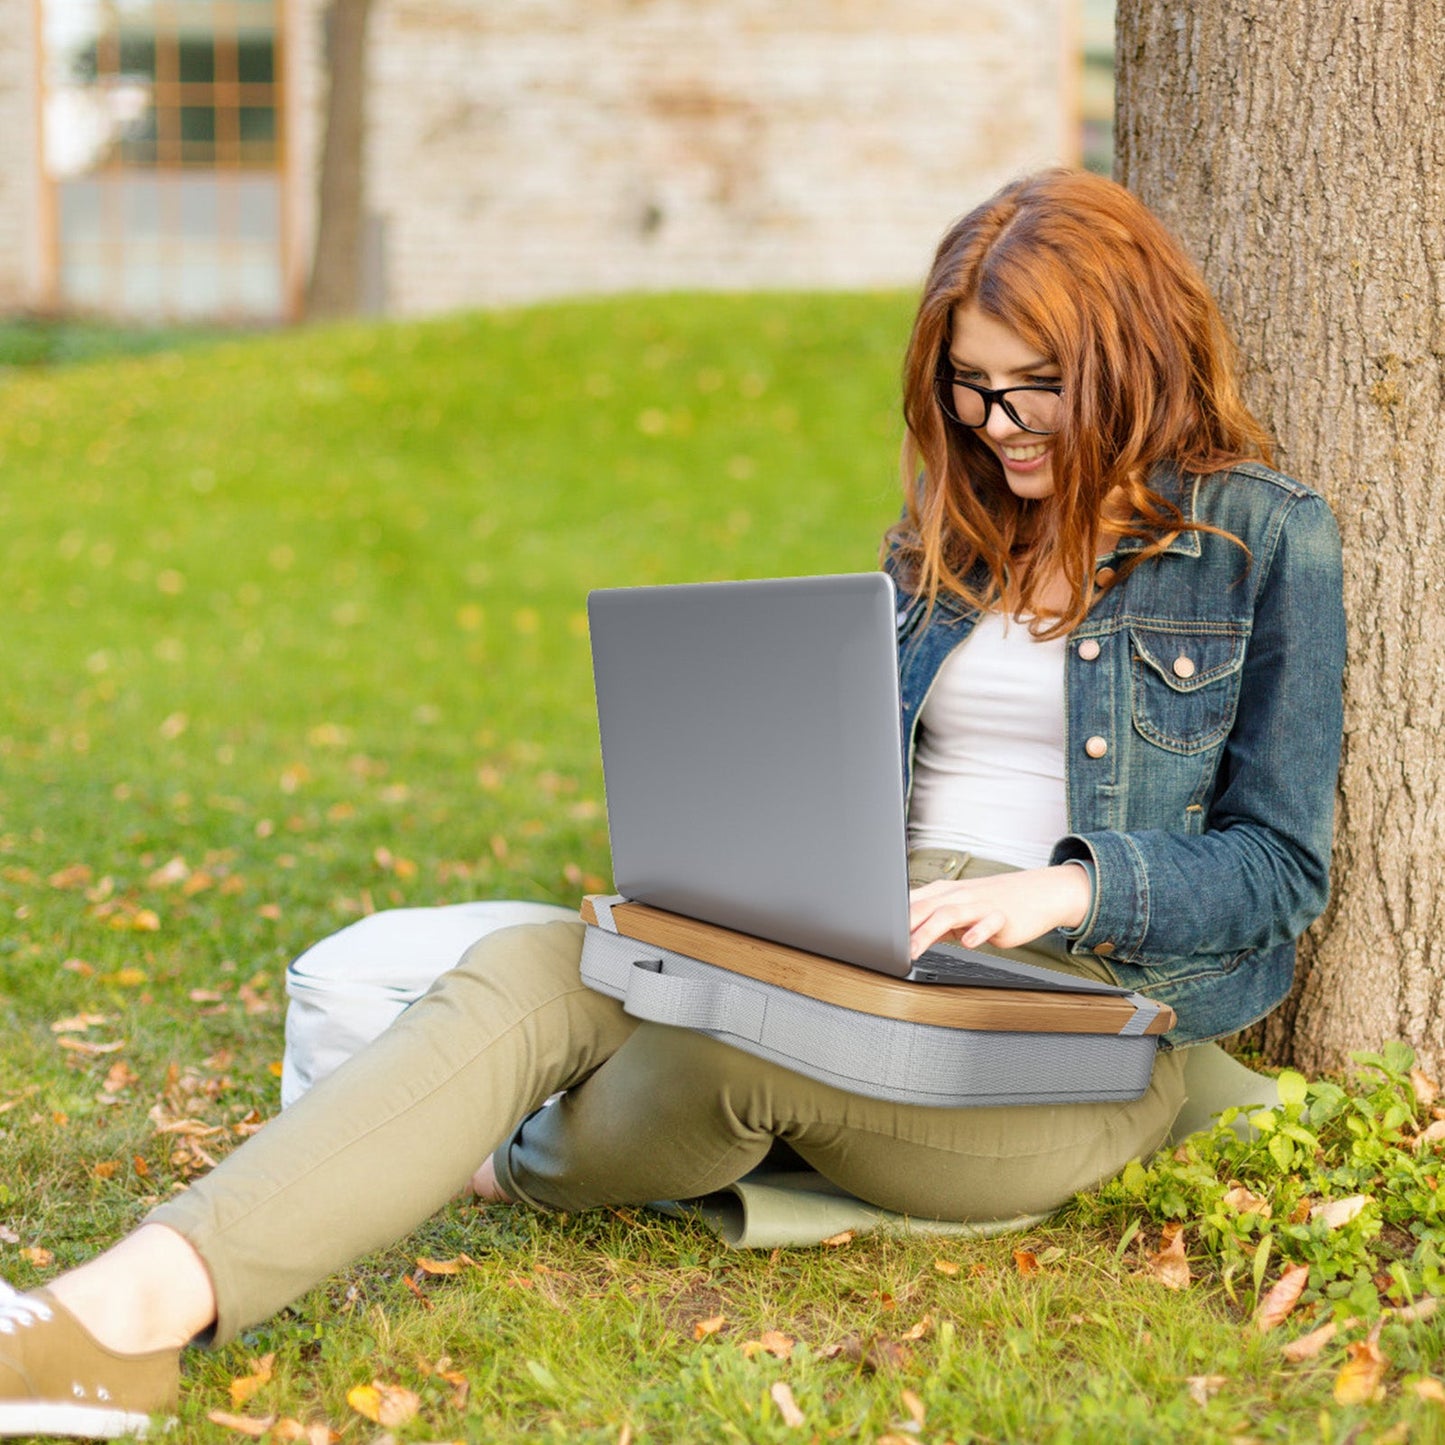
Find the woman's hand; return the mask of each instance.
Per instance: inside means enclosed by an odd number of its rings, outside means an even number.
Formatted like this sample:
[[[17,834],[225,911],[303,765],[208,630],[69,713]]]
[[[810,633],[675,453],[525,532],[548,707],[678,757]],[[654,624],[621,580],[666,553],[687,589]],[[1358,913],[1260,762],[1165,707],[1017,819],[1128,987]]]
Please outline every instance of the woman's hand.
[[[1003,948],[1020,946],[1056,928],[1073,929],[1083,922],[1091,904],[1091,883],[1083,866],[1070,863],[963,880],[939,880],[910,891],[911,955],[916,958],[938,940],[955,941],[969,948],[988,942]]]

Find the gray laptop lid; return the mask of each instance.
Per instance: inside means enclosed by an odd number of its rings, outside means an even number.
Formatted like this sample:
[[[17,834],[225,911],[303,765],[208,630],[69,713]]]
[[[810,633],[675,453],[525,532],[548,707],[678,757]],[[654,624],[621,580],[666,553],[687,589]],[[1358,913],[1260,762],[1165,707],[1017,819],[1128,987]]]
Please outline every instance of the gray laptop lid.
[[[908,973],[908,892],[893,585],[885,575],[874,574],[600,590],[589,594],[589,617],[615,884],[630,899],[899,976]]]

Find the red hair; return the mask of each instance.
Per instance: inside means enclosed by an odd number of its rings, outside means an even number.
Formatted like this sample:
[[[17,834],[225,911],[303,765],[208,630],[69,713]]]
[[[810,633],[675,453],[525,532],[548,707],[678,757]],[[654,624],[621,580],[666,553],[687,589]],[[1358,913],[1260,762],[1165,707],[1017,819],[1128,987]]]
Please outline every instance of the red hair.
[[[1118,575],[1160,550],[1192,523],[1147,484],[1152,467],[1166,460],[1195,475],[1219,472],[1244,459],[1271,460],[1268,434],[1239,397],[1234,346],[1201,276],[1163,224],[1123,187],[1090,173],[1054,169],[1014,182],[954,224],[940,243],[920,303],[903,365],[905,517],[888,533],[887,544],[910,584],[933,600],[942,590],[977,608],[995,607],[1053,620],[1035,628],[1040,636],[1056,636],[1077,626],[1090,609],[1092,572],[1108,498],[1113,531],[1145,541]],[[1025,340],[1061,369],[1065,417],[1053,443],[1054,494],[1042,502],[1017,499],[1005,484],[1000,463],[972,431],[947,418],[940,404],[938,381],[956,307],[974,305]],[[1061,571],[1070,597],[1062,608],[1041,606],[1038,594]]]

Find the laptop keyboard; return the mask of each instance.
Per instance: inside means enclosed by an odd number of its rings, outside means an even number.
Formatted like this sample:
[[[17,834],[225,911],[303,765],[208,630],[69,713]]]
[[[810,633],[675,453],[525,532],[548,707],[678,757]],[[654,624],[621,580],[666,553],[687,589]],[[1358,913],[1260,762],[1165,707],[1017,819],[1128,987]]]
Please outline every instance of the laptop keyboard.
[[[1012,962],[1004,963],[990,955],[944,944],[930,949],[915,959],[908,981],[953,986],[1046,990],[1050,991],[1125,994],[1128,990],[1084,977],[1068,974],[1033,965]]]

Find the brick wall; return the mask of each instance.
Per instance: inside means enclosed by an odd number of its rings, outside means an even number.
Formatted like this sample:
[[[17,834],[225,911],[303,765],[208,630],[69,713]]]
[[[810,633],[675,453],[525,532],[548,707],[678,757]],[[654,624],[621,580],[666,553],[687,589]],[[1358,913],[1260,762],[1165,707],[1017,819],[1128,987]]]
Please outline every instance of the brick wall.
[[[947,220],[1017,171],[1072,156],[1072,54],[1065,56],[1069,0],[990,0],[961,9],[955,0],[788,0],[379,0],[372,36],[370,205],[381,218],[386,309],[400,313],[433,311],[467,303],[635,288],[874,285],[915,282]]]
[[[30,0],[0,0],[0,103],[0,313],[34,303],[38,287],[39,224],[36,181],[33,15]]]

